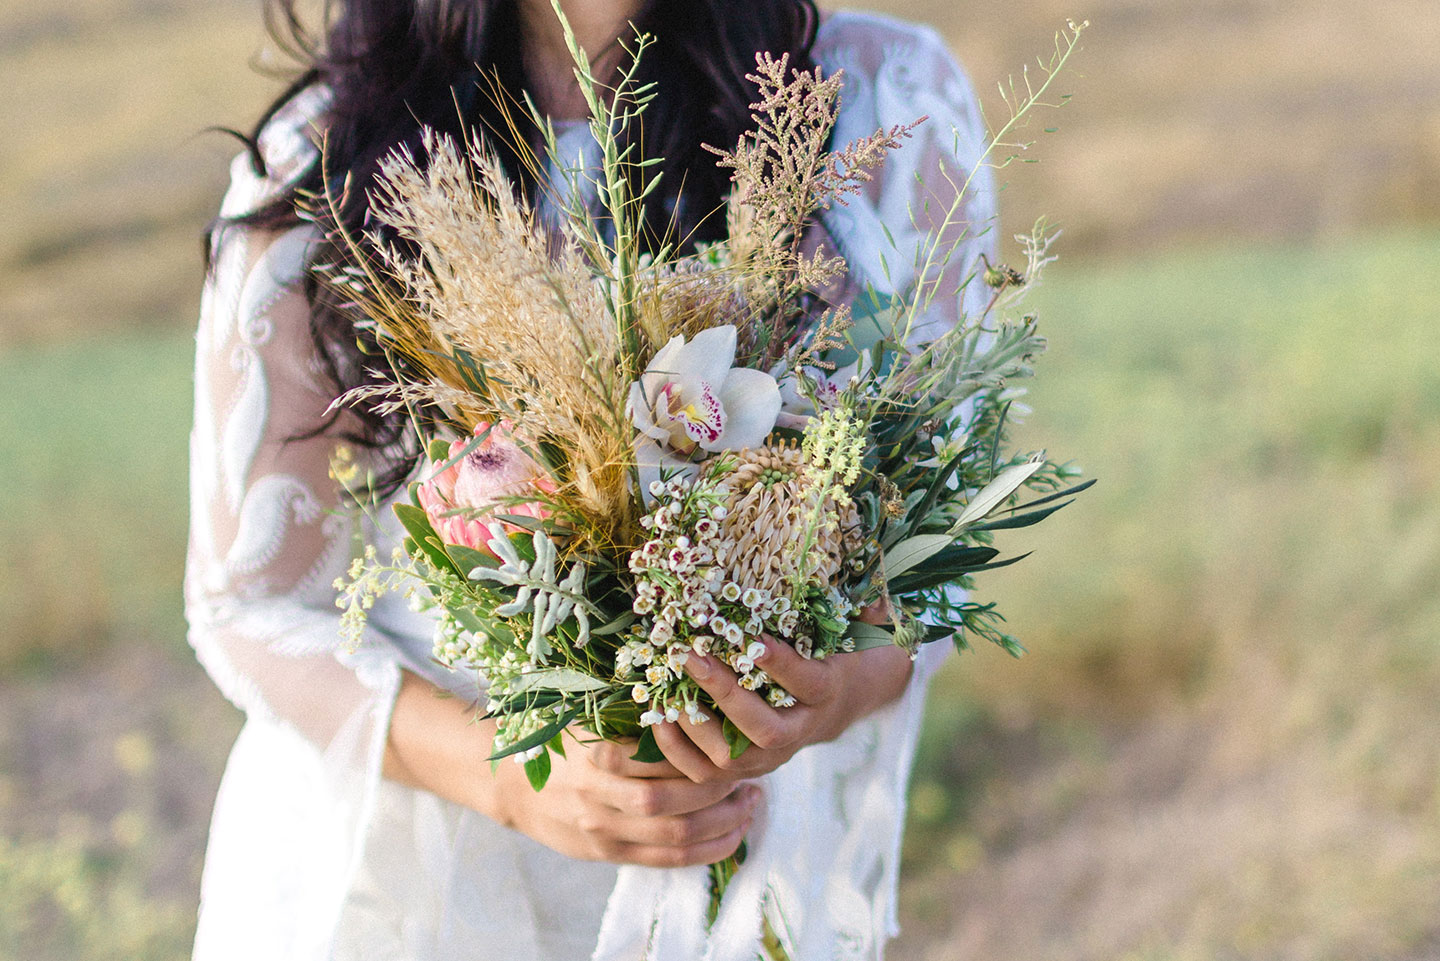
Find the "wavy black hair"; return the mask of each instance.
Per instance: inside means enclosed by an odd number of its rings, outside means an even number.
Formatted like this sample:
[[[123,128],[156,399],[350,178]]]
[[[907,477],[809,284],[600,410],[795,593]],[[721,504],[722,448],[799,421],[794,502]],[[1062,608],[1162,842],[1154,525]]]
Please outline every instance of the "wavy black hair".
[[[271,35],[303,68],[243,139],[257,174],[268,173],[259,145],[260,132],[288,102],[309,88],[321,85],[329,91],[328,105],[318,122],[327,139],[323,170],[318,157],[264,207],[213,225],[210,240],[228,225],[284,230],[301,222],[300,202],[325,192],[325,179],[356,185],[338,206],[338,218],[353,236],[361,236],[367,212],[366,186],[372,183],[382,157],[405,145],[422,164],[421,125],[458,137],[507,129],[508,122],[491,91],[497,87],[513,96],[527,88],[517,0],[340,0],[327,4],[327,23],[317,32],[309,32],[296,12],[294,0],[268,0],[265,17]],[[640,80],[657,82],[657,96],[646,114],[642,154],[662,158],[663,186],[647,199],[646,223],[670,226],[690,244],[723,236],[725,218],[710,215],[721,206],[729,179],[701,145],[731,146],[752,123],[749,106],[758,94],[747,77],[758,51],[789,55],[792,67],[808,70],[819,17],[813,0],[649,0],[635,26],[657,38],[642,60]],[[338,393],[372,382],[374,344],[311,272],[307,274],[306,293],[311,305],[311,331],[321,362]],[[348,440],[380,453],[379,487],[392,492],[412,471],[420,450],[404,416],[355,408],[356,428],[343,432]],[[488,137],[522,195],[534,188],[510,138]],[[332,262],[340,254],[323,241],[312,250],[312,263]]]

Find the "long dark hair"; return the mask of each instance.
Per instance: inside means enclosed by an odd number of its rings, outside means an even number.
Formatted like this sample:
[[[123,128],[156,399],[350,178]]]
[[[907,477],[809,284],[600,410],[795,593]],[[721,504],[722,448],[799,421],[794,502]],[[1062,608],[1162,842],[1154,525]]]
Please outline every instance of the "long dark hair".
[[[504,130],[507,122],[489,90],[496,84],[513,95],[527,86],[521,50],[519,0],[343,0],[326,6],[333,13],[319,33],[310,34],[297,14],[294,0],[268,0],[265,17],[271,34],[304,68],[244,138],[256,173],[267,174],[259,135],[284,106],[307,89],[322,85],[330,95],[319,124],[327,137],[324,170],[318,157],[264,207],[216,224],[211,233],[231,225],[282,230],[302,222],[296,201],[325,192],[325,181],[361,186],[348,192],[337,217],[354,237],[361,235],[368,207],[364,187],[372,183],[381,158],[403,144],[421,161],[420,126],[457,136]],[[789,53],[792,66],[808,70],[819,17],[813,0],[650,0],[635,25],[658,38],[641,63],[642,80],[657,82],[658,95],[646,115],[642,153],[663,159],[663,187],[647,200],[647,223],[670,225],[689,242],[718,239],[724,230],[723,217],[708,216],[720,206],[729,180],[701,144],[729,147],[751,123],[749,105],[757,94],[745,75],[753,69],[755,52]],[[370,382],[374,345],[311,273],[305,287],[312,308],[311,329],[321,362],[338,393]],[[420,451],[404,417],[360,408],[347,439],[380,453],[379,486],[388,493],[411,472]],[[508,138],[489,137],[520,191],[533,187]],[[312,263],[328,262],[338,254],[323,241],[312,251]]]

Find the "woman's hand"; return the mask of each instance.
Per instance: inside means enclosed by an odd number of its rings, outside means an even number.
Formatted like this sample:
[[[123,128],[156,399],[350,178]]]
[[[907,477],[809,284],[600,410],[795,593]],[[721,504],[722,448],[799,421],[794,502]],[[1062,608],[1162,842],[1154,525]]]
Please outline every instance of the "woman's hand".
[[[804,659],[789,645],[764,635],[765,653],[755,662],[798,701],[787,708],[773,708],[759,695],[740,687],[736,675],[719,659],[691,654],[685,668],[700,687],[710,694],[726,717],[752,742],[738,758],[732,758],[717,718],[694,725],[686,719],[654,726],[655,739],[671,765],[699,784],[727,783],[768,773],[786,761],[805,745],[836,739],[854,721],[896,699],[908,682],[912,669],[910,656],[898,647],[877,648],[859,652],[835,654],[823,660]]]
[[[552,753],[552,771],[544,790],[535,792],[520,765],[507,757],[492,771],[488,760],[495,724],[475,721],[469,708],[454,698],[444,697],[434,686],[407,672],[393,713],[384,766],[385,777],[433,793],[473,809],[565,855],[579,859],[669,867],[715,863],[733,854],[749,827],[760,798],[758,786],[719,781],[700,785],[669,764],[630,761],[635,747],[618,743],[567,741],[565,758]]]
[[[579,859],[669,867],[714,863],[734,854],[750,825],[761,793],[757,786],[730,782],[695,783],[666,762],[648,763],[630,760],[634,744],[572,741],[566,744],[566,757],[552,756],[552,772],[543,790],[537,793],[530,785],[520,765],[502,760],[499,821],[560,852]]]

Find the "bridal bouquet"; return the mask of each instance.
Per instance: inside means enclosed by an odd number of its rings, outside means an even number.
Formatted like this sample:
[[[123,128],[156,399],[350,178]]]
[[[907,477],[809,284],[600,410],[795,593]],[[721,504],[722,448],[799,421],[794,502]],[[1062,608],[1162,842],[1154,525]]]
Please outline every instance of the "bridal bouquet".
[[[627,136],[653,93],[634,78],[648,38],[638,38],[630,67],[603,89],[571,40],[600,158],[596,168],[569,168],[537,208],[518,199],[499,161],[481,144],[426,137],[427,164],[402,151],[387,159],[370,206],[389,233],[345,240],[353,258],[329,273],[383,348],[389,382],[342,398],[412,411],[429,461],[395,513],[409,536],[393,558],[367,552],[339,585],[346,630],[357,637],[376,594],[402,588],[438,613],[437,660],[483,674],[496,733],[493,757],[520,759],[539,790],[567,728],[607,739],[639,738],[637,757],[659,759],[650,727],[718,713],[683,669],[693,653],[717,657],[778,709],[794,699],[755,663],[765,634],[814,659],[877,645],[987,639],[1018,653],[993,605],[966,599],[973,574],[1004,564],[991,542],[996,531],[1035,524],[1068,502],[1070,469],[1006,444],[1007,410],[1043,345],[1032,317],[1007,320],[1026,275],[1005,266],[974,265],[968,283],[990,286],[989,309],[923,344],[910,335],[936,297],[959,296],[936,281],[948,253],[938,239],[923,255],[915,288],[894,296],[867,290],[853,304],[815,309],[813,293],[845,272],[841,258],[802,247],[804,227],[818,211],[859,189],[890,150],[901,149],[911,127],[887,129],[835,151],[827,149],[841,78],[790,70],[784,58],[757,57],[755,127],[716,160],[733,173],[726,241],[680,255],[672,244],[642,249],[642,236],[664,236],[639,213],[654,183]],[[1027,241],[1029,275],[1048,261],[1043,231]],[[737,756],[748,743],[728,721],[723,728]]]

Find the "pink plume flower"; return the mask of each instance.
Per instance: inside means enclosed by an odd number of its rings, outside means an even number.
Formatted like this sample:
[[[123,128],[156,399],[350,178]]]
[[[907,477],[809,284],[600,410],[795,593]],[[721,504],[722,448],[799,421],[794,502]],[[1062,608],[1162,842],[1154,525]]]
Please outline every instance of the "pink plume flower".
[[[517,502],[509,499],[536,492],[553,493],[557,487],[543,469],[515,443],[511,422],[503,421],[493,425],[483,422],[476,425],[472,436],[488,435],[460,459],[420,484],[417,496],[434,529],[444,542],[492,553],[487,543],[491,536],[488,526],[497,514],[545,519],[551,512],[541,500]],[[455,459],[474,439],[463,438],[452,442],[448,459]],[[508,531],[523,530],[517,525],[506,523]]]

